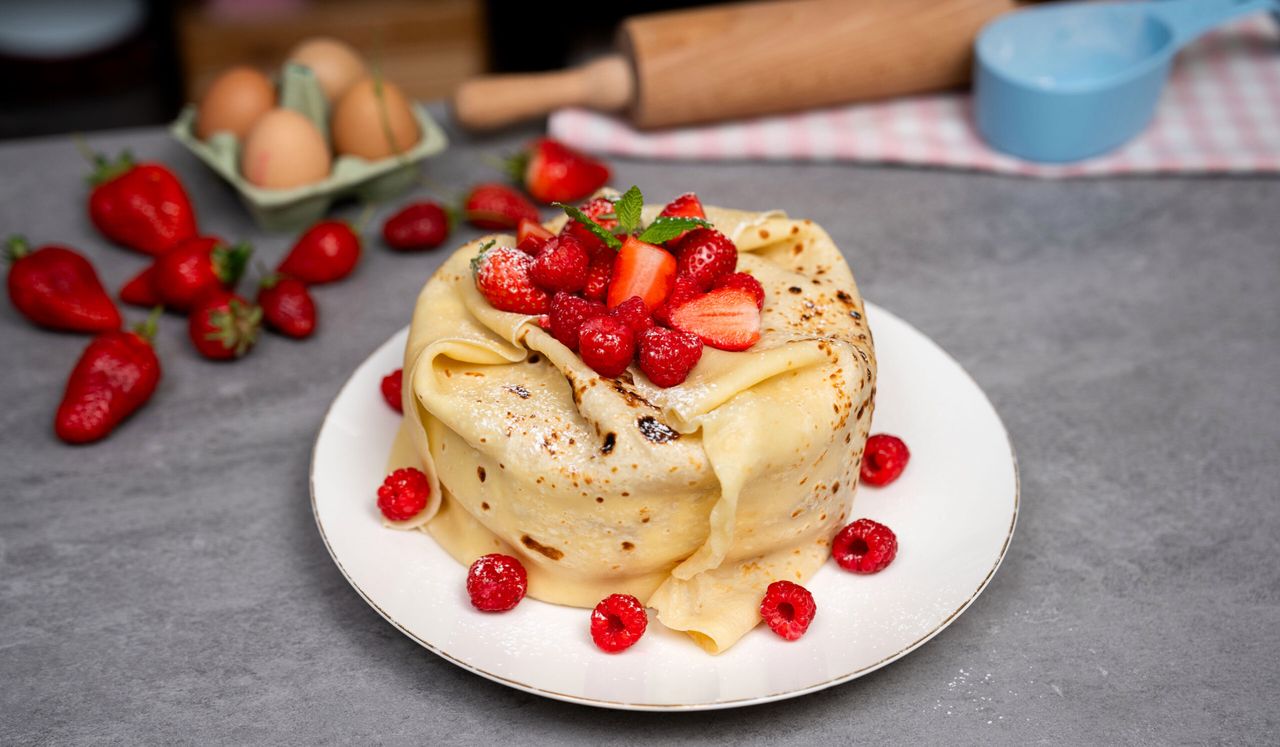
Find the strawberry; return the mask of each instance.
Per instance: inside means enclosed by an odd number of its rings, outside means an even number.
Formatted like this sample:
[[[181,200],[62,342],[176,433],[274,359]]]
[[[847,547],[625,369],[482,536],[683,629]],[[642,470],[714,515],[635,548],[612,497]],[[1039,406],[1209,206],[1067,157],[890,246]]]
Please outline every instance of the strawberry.
[[[607,311],[602,303],[560,291],[551,299],[546,328],[559,341],[567,347],[576,351],[578,347],[578,336],[582,324],[590,319],[606,315]]]
[[[280,273],[291,276],[309,284],[322,284],[336,281],[346,277],[353,271],[361,256],[361,238],[347,222],[336,220],[322,220],[304,232],[276,269]]]
[[[651,327],[638,335],[638,365],[654,385],[665,388],[683,383],[700,358],[704,344],[697,336],[686,332],[658,327]]]
[[[706,219],[706,215],[702,205],[695,193],[689,192],[681,195],[673,200],[660,212],[659,217],[684,217]],[[688,232],[686,231],[666,242],[666,246],[675,246]]]
[[[614,253],[605,243],[576,220],[569,220],[562,229],[560,233],[573,235],[586,247],[594,262],[603,260]],[[584,213],[602,227],[610,231],[617,228],[618,222],[614,213],[614,203],[606,197],[597,197],[583,204],[580,208]]]
[[[680,275],[693,278],[703,290],[709,289],[722,277],[734,272],[737,264],[738,254],[736,247],[730,239],[715,229],[699,228],[687,232],[685,236],[675,248],[678,263],[677,270]]]
[[[609,252],[610,256],[592,260],[588,271],[587,280],[582,292],[585,297],[592,300],[603,302],[607,298],[609,284],[611,280],[614,262],[613,252]]]
[[[750,291],[739,288],[720,288],[675,307],[670,312],[671,323],[674,328],[697,335],[706,345],[724,350],[735,351],[747,350],[760,339],[760,313],[753,295]]]
[[[286,336],[301,339],[309,336],[314,332],[316,323],[316,307],[306,285],[295,278],[278,274],[271,274],[261,280],[256,303],[261,307],[263,319],[269,327]]]
[[[728,287],[744,289],[750,292],[756,300],[757,309],[762,309],[765,297],[765,292],[760,282],[752,275],[742,272],[736,272],[721,277],[715,284],[716,289]]]
[[[104,236],[124,246],[149,255],[158,256],[196,236],[197,230],[194,209],[183,186],[176,176],[165,166],[153,163],[136,164],[127,150],[114,163],[100,154],[93,154],[94,170],[89,182],[94,186],[89,199],[89,214],[93,223]]]
[[[669,252],[657,246],[643,242],[633,236],[628,236],[617,254],[608,293],[608,306],[612,308],[633,296],[639,296],[650,311],[667,299],[670,292],[677,268],[677,261]]]
[[[510,187],[502,184],[488,183],[478,185],[472,189],[465,199],[463,210],[468,221],[477,228],[492,230],[500,230],[516,228],[522,218],[537,222],[539,218],[538,210],[528,199]]]
[[[677,275],[673,283],[671,291],[666,301],[653,310],[653,315],[658,321],[667,326],[671,326],[670,315],[675,308],[697,297],[701,296],[703,292],[696,281],[689,277]]]
[[[525,314],[544,314],[549,308],[549,298],[546,292],[534,284],[530,276],[533,260],[529,255],[512,247],[499,246],[484,249],[471,261],[477,289],[493,307],[500,310]]]
[[[536,285],[551,293],[559,291],[577,292],[584,287],[588,278],[589,262],[587,251],[571,234],[550,239],[532,263],[530,277]]]
[[[199,237],[188,241],[157,258],[153,265],[152,287],[156,295],[166,307],[184,313],[190,311],[203,296],[217,290],[230,290],[242,274],[253,249],[247,243],[228,247],[217,237]]]
[[[580,326],[578,349],[582,361],[603,377],[614,378],[624,372],[633,359],[635,350],[635,337],[631,327],[621,320],[611,316],[601,316],[586,321]]]
[[[95,337],[88,345],[70,374],[64,395],[56,414],[54,425],[56,435],[66,443],[75,444],[89,443],[106,437],[122,421],[146,403],[156,388],[161,375],[160,362],[149,340],[155,335],[156,313],[147,322],[132,331],[109,331]]]
[[[82,332],[100,332],[117,329],[121,326],[121,315],[101,283],[91,263],[75,250],[63,246],[47,245],[32,251],[24,237],[13,236],[8,239],[8,254],[11,264],[8,277],[8,290],[11,301],[21,313],[36,324],[55,329]]]
[[[162,301],[154,289],[153,280],[155,273],[154,265],[149,265],[125,284],[119,292],[119,296],[122,301],[130,305],[148,308],[162,305]]]
[[[551,138],[539,138],[532,143],[525,152],[512,159],[510,166],[514,175],[523,181],[525,188],[533,198],[545,204],[576,201],[596,191],[608,181],[610,174],[608,167],[598,161]]]
[[[519,222],[517,229],[517,248],[536,257],[540,249],[555,235],[541,225],[538,221],[522,218]]]
[[[450,219],[448,213],[436,202],[415,202],[406,206],[387,219],[383,226],[383,237],[388,246],[396,250],[411,251],[434,248],[440,245],[447,239],[450,229]]]
[[[654,321],[651,314],[640,297],[633,296],[614,308],[610,313],[627,324],[638,338],[641,333],[653,327]]]
[[[190,338],[199,353],[208,359],[225,360],[241,357],[249,352],[256,343],[263,313],[261,308],[228,291],[218,291],[206,295],[191,312],[188,321]]]

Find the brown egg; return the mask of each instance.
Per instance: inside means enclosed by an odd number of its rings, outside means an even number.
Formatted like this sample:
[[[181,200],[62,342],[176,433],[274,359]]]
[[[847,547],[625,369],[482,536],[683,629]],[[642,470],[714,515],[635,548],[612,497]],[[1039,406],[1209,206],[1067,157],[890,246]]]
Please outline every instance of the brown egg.
[[[215,133],[222,131],[230,132],[242,141],[255,122],[276,105],[276,93],[274,85],[265,75],[249,67],[239,66],[225,71],[216,78],[207,90],[199,105],[196,123],[196,135],[202,139],[207,139]]]
[[[240,164],[242,174],[251,183],[264,188],[289,188],[313,183],[324,179],[330,172],[331,158],[325,139],[312,122],[303,115],[290,109],[276,108],[262,116],[249,132],[242,148]]]
[[[365,63],[358,53],[348,44],[339,40],[327,37],[314,37],[298,44],[289,54],[288,61],[308,66],[316,77],[328,101],[333,104],[353,85],[367,74]]]
[[[407,151],[418,142],[420,135],[418,123],[410,104],[398,87],[385,81],[377,81],[371,77],[366,77],[354,85],[341,99],[335,109],[331,121],[335,153],[358,156],[367,160],[376,160]]]

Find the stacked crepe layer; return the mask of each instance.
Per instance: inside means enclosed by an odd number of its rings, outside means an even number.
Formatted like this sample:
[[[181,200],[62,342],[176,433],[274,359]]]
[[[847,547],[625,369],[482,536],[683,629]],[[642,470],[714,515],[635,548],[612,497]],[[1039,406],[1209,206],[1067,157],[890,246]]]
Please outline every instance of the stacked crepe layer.
[[[603,379],[528,316],[494,310],[475,288],[469,264],[482,242],[461,247],[430,279],[417,300],[405,356],[404,419],[392,465],[423,468],[432,484],[431,503],[421,515],[395,527],[426,530],[462,564],[492,551],[518,556],[529,572],[529,595],[553,603],[591,607],[610,593],[631,593],[653,608],[663,625],[687,632],[710,653],[723,652],[757,624],[763,589],[774,580],[806,581],[828,557],[830,539],[848,518],[873,408],[876,366],[872,341],[852,272],[828,235],[818,225],[782,215],[707,208],[708,219],[739,246],[739,270],[753,274],[766,288],[761,341],[744,353],[707,348],[686,383],[665,390],[653,385],[634,366],[617,379]],[[496,236],[498,243],[514,244],[511,236]],[[647,207],[646,221],[661,208]]]

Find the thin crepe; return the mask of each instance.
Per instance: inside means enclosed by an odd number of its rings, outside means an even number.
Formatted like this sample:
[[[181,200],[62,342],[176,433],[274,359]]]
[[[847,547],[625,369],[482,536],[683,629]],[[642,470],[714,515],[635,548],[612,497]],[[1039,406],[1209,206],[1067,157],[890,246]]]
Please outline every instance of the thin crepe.
[[[872,341],[852,273],[832,240],[818,225],[782,215],[707,208],[708,219],[737,243],[740,270],[752,273],[766,288],[761,340],[748,351],[733,353],[708,348],[685,384],[665,390],[654,386],[634,365],[617,380],[602,378],[537,324],[536,317],[494,310],[475,289],[469,264],[481,241],[460,248],[430,279],[417,300],[405,355],[404,419],[391,465],[421,467],[432,484],[431,504],[412,521],[387,523],[400,529],[425,529],[464,565],[487,552],[503,552],[519,557],[529,571],[529,595],[553,603],[591,607],[610,593],[630,593],[645,601],[665,626],[688,632],[709,653],[724,652],[760,621],[759,604],[766,586],[775,579],[806,581],[828,556],[830,539],[848,517],[874,403],[876,365]],[[646,221],[659,209],[646,207]]]

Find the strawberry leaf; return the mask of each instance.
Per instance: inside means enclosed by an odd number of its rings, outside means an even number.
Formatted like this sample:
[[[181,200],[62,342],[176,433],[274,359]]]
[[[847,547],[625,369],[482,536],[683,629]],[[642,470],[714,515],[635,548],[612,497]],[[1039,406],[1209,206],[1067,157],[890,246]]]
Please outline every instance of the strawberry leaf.
[[[573,206],[556,202],[551,205],[560,208],[572,219],[578,222],[608,246],[616,250],[621,248],[622,242],[605,228],[594,221],[591,217],[581,210]]]
[[[478,253],[470,260],[470,265],[473,275],[478,273],[480,266],[484,260],[485,255],[488,253],[489,249],[493,247],[497,240],[492,239],[481,244]]]
[[[661,244],[677,236],[686,231],[701,227],[711,227],[710,223],[704,219],[688,217],[673,217],[659,216],[638,237],[640,241],[652,244]]]
[[[613,204],[621,233],[630,234],[639,227],[643,205],[643,195],[637,186],[633,185]]]

